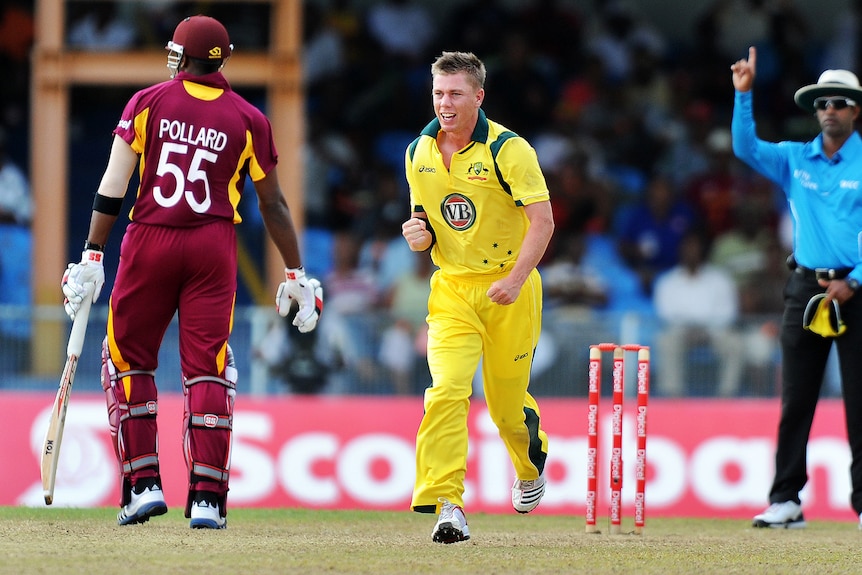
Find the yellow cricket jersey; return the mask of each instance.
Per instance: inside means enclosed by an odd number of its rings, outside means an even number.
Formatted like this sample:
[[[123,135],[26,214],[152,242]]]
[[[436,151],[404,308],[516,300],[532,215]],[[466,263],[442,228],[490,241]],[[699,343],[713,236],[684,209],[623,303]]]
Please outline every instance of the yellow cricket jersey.
[[[447,171],[436,139],[441,126],[435,117],[408,147],[405,160],[412,211],[425,213],[437,239],[431,251],[433,262],[448,274],[469,277],[495,274],[509,268],[516,261],[529,223],[522,206],[549,200],[549,192],[534,150],[527,141],[498,123],[489,120],[480,108],[478,121],[469,145],[454,154]]]

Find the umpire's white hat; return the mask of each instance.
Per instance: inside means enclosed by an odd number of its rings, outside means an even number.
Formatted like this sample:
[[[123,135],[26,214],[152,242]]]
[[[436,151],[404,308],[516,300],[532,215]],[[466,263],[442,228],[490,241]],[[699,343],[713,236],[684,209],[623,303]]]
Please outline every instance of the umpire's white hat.
[[[817,83],[803,87],[797,90],[794,96],[795,102],[803,109],[807,111],[814,111],[814,100],[819,97],[828,96],[844,96],[862,104],[862,88],[856,75],[848,70],[839,69],[823,71]]]

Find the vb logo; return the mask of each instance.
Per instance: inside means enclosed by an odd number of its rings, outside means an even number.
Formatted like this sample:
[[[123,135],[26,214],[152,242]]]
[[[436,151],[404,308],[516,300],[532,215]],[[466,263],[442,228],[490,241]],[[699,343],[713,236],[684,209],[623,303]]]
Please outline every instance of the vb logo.
[[[451,228],[460,231],[468,229],[475,223],[476,215],[475,207],[471,200],[465,196],[456,193],[448,195],[441,204],[441,210],[443,218]]]

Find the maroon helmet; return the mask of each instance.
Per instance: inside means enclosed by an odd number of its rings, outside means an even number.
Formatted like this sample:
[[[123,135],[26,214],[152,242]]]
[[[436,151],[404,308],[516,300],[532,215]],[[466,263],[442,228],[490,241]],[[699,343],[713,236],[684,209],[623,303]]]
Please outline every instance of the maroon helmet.
[[[172,71],[171,78],[176,74],[183,55],[199,60],[224,62],[231,55],[233,47],[230,43],[227,31],[223,25],[216,19],[202,15],[196,15],[184,19],[176,27],[172,40],[167,43],[166,49],[170,51],[168,57],[168,68]]]

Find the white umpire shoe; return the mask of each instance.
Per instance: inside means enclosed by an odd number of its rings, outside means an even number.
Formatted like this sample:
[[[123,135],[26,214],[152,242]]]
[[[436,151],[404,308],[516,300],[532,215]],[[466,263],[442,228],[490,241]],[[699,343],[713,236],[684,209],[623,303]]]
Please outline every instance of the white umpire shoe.
[[[545,478],[541,474],[536,480],[524,480],[516,479],[512,488],[512,504],[514,509],[520,513],[528,513],[538,506],[544,494],[545,488]]]
[[[780,503],[772,503],[763,513],[756,515],[753,519],[753,527],[762,528],[772,528],[795,529],[805,528],[807,524],[804,518],[800,505],[793,501],[787,501]]]
[[[143,523],[147,522],[151,517],[165,514],[167,511],[167,506],[161,488],[155,480],[147,482],[145,486],[137,486],[132,488],[131,499],[129,503],[121,508],[118,514],[118,525],[125,525]]]
[[[221,515],[219,506],[214,495],[204,492],[198,492],[191,507],[190,514],[190,528],[195,529],[226,529],[226,518]]]
[[[433,542],[448,544],[467,540],[471,539],[465,515],[461,507],[451,503],[446,499],[441,497],[437,500],[442,503],[440,514],[437,522],[432,533],[432,538]]]

